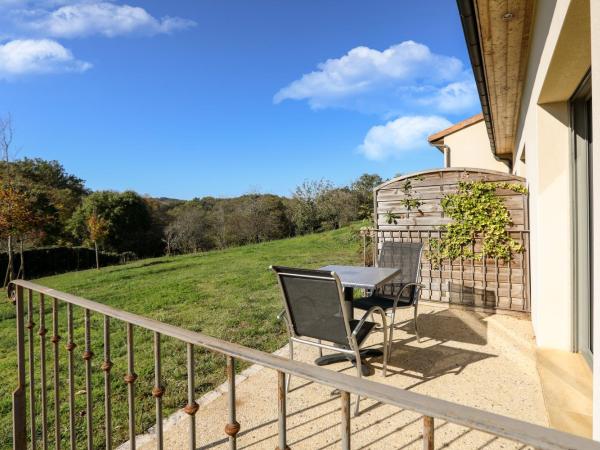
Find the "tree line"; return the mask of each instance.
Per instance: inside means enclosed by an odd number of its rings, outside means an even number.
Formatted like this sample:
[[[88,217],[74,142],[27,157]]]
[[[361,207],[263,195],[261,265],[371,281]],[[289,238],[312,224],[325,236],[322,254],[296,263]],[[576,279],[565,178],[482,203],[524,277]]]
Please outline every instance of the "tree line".
[[[4,285],[11,278],[25,275],[24,249],[46,246],[88,246],[96,249],[96,256],[100,249],[121,254],[130,259],[145,257],[191,253],[261,242],[338,228],[354,220],[370,218],[373,210],[372,189],[383,181],[378,175],[364,174],[348,186],[336,187],[326,180],[306,181],[298,186],[289,198],[272,194],[250,193],[234,198],[203,197],[187,201],[144,196],[132,191],[89,191],[81,178],[67,172],[60,162],[26,158],[10,161],[5,157],[0,163],[0,237],[4,251],[10,254]],[[14,255],[19,258],[19,273],[15,273]]]

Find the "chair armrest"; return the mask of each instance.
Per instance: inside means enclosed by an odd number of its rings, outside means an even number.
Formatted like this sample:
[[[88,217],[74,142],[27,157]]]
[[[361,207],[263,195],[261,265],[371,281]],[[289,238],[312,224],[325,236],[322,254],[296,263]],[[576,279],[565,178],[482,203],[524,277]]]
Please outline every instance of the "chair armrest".
[[[402,296],[402,295],[407,288],[412,287],[423,288],[424,286],[423,284],[419,283],[409,283],[403,286],[403,287],[397,296],[394,302],[394,309],[395,309]]]
[[[372,306],[363,316],[352,333],[352,336],[356,337],[361,328],[364,324],[367,318],[375,311],[379,311],[382,316],[383,318],[384,316],[384,327],[386,326],[385,321],[385,311],[379,306]]]

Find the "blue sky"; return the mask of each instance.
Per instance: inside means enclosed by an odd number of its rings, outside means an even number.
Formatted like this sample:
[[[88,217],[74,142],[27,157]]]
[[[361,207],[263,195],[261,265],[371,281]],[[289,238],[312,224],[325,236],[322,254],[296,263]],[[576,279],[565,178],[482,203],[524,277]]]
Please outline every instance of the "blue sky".
[[[304,180],[324,178],[343,185],[365,172],[376,172],[384,177],[442,165],[440,153],[426,144],[425,135],[480,112],[455,1],[252,0],[144,1],[119,2],[42,0],[0,0],[0,112],[12,114],[19,157],[39,157],[58,160],[70,171],[83,178],[91,189],[133,189],[143,194],[187,199],[206,195],[231,196],[254,190],[287,195]]]

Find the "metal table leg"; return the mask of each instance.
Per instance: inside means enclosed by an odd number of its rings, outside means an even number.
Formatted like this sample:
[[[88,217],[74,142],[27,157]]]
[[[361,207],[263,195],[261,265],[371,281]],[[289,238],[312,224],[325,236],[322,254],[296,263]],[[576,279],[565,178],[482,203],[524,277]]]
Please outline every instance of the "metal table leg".
[[[350,287],[345,287],[344,290],[344,297],[347,316],[350,320],[354,319],[354,309],[352,305],[352,304],[354,297],[354,288]]]
[[[315,364],[319,366],[323,366],[345,361],[350,361],[354,365],[356,365],[356,359],[354,355],[339,353],[332,354],[320,357],[315,360]],[[354,294],[354,289],[351,287],[344,287],[344,296],[347,316],[350,320],[354,319],[354,309],[352,305]],[[378,349],[365,349],[360,351],[361,359],[372,357],[382,356],[383,352]],[[362,364],[361,369],[363,376],[369,376],[369,369],[366,364]]]

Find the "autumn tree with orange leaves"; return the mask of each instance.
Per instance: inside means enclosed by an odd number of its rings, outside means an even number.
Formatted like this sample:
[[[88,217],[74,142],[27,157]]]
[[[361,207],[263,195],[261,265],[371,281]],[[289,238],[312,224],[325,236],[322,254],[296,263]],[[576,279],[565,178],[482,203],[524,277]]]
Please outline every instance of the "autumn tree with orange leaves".
[[[33,231],[37,226],[36,214],[28,197],[25,193],[13,186],[7,185],[0,185],[0,237],[8,240],[8,263],[3,286],[6,286],[12,279],[14,275],[14,251],[12,247],[12,243],[14,238],[23,236]]]
[[[96,268],[99,269],[100,268],[99,261],[99,252],[98,243],[104,241],[108,235],[109,231],[108,222],[94,211],[88,218],[86,223],[90,239],[94,242],[96,262]]]
[[[17,276],[25,277],[25,265],[23,249],[23,242],[26,236],[31,235],[38,230],[43,219],[43,214],[33,195],[29,193],[27,187],[15,182],[10,166],[10,155],[13,138],[13,131],[11,115],[0,118],[0,151],[4,171],[0,187],[0,239],[7,239],[8,263],[3,285],[5,288],[15,276],[14,250],[13,245],[16,239],[20,239],[21,243],[20,257],[21,256],[19,272]]]

